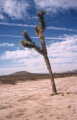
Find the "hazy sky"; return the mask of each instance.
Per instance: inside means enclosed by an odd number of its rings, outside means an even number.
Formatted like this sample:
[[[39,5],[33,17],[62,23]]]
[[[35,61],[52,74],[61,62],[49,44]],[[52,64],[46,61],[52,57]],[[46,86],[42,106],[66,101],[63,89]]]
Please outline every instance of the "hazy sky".
[[[0,0],[0,75],[13,73],[14,72],[19,71],[23,71],[25,70],[31,72],[47,72],[47,68],[46,67],[42,56],[38,54],[35,50],[32,49],[32,50],[24,48],[21,46],[20,41],[24,39],[22,35],[22,33],[24,30],[29,32],[30,35],[36,44],[39,45],[39,40],[36,36],[34,28],[37,23],[38,23],[38,19],[36,16],[36,15],[39,10],[43,10],[47,11],[47,13],[45,17],[47,28],[45,33],[48,52],[53,71],[56,72],[60,72],[77,69],[77,0]]]

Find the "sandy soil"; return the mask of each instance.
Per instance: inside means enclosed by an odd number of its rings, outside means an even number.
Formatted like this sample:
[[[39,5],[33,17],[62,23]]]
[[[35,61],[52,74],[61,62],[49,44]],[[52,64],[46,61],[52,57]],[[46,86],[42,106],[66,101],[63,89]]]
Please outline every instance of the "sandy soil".
[[[52,96],[51,93],[52,93],[51,88],[50,80],[45,80],[33,81],[29,81],[22,83],[18,83],[15,85],[0,85],[0,120],[77,120],[77,77],[68,77],[64,78],[59,78],[54,81],[56,81],[57,89],[59,93],[58,95]]]

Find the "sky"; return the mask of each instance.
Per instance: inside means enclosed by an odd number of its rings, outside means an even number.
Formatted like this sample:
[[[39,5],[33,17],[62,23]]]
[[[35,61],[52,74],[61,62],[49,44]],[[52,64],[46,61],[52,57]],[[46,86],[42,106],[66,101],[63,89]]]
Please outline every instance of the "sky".
[[[38,11],[43,10],[47,11],[46,12],[45,19],[46,25],[45,38],[47,46],[48,54],[53,72],[65,72],[73,70],[77,70],[77,0],[0,0],[0,75],[5,75],[13,73],[19,71],[26,71],[34,73],[48,73],[43,57],[33,49],[24,48],[21,44],[21,40],[25,40],[22,34],[23,31],[27,31],[35,43],[39,46],[40,42],[35,33],[35,27],[38,23],[38,19],[37,15]]]

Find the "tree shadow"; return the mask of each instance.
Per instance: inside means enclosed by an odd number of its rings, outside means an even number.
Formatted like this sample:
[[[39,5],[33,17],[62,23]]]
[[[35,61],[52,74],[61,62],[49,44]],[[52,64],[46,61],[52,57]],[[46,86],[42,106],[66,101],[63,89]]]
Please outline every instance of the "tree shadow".
[[[77,92],[73,91],[75,92],[70,91],[68,92],[57,92],[57,94],[53,94],[53,93],[49,95],[54,96],[55,96],[62,95],[60,96],[71,95],[77,95]]]

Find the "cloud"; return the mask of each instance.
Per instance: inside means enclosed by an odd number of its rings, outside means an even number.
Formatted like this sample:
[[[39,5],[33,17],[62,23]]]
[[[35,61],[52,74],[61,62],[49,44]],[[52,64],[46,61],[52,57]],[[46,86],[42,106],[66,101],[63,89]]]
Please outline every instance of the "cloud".
[[[0,25],[11,26],[22,27],[26,27],[35,28],[36,25],[32,24],[20,24],[10,23],[4,22],[0,22]],[[49,26],[46,28],[49,30],[56,30],[61,31],[59,30],[72,32],[77,32],[77,30],[75,29],[68,28],[62,27]]]
[[[4,17],[0,12],[0,19],[3,20],[4,18]]]
[[[6,43],[0,43],[0,47],[14,47],[16,45],[14,43],[10,43],[4,42]]]
[[[49,56],[53,71],[58,72],[69,71],[67,70],[77,69],[77,35],[70,36],[66,35],[65,35],[63,39],[65,41],[60,42],[56,41],[58,42],[51,44],[48,46],[47,45],[48,52],[48,56]],[[42,55],[39,55],[36,51],[32,49],[33,50],[28,49],[25,49],[21,50],[11,51],[7,51],[2,55],[0,56],[0,60],[3,61],[9,61],[13,64],[9,65],[9,64],[3,66],[5,67],[0,68],[0,72],[3,69],[5,70],[3,71],[9,70],[8,73],[9,73],[13,72],[17,70],[18,71],[26,70],[32,72],[47,72],[47,70],[43,57],[40,56]],[[8,69],[5,69],[6,68]]]
[[[5,54],[1,56],[0,59],[5,60],[15,60],[18,59],[16,60],[24,58],[29,58],[33,57],[37,54],[34,50],[30,50],[26,48],[27,49],[21,50],[11,51],[7,51],[4,53]],[[34,55],[33,53],[34,51]]]
[[[71,61],[72,59],[73,61],[74,57],[77,57],[77,35],[69,36],[70,35],[65,35],[64,37],[64,41],[60,42],[57,42],[53,44],[50,44],[48,48],[50,58],[51,56],[51,50],[52,52],[52,57],[54,57],[56,61],[57,62],[58,62],[57,59],[59,58],[63,59],[67,59],[68,61],[69,57]],[[63,61],[60,61],[60,64],[62,62],[63,64]]]
[[[0,25],[12,26],[21,27],[33,27],[34,29],[35,25],[31,24],[32,25],[28,24],[22,24],[10,23],[4,22],[0,22]]]
[[[61,71],[59,72],[67,71],[71,71],[73,69],[77,69],[77,60],[76,62],[77,56],[77,35],[71,36],[66,35],[64,38],[65,40],[63,42],[59,42],[52,44],[48,47],[48,50],[50,61],[52,60],[53,62],[52,67],[53,65],[53,70],[56,71]]]
[[[68,28],[62,27],[60,27],[50,26],[46,28],[49,30],[58,30],[59,32],[59,30],[72,32],[77,32],[77,30],[75,29]]]
[[[6,34],[0,34],[0,37],[4,37],[17,38],[22,38],[24,36],[18,35]],[[45,37],[46,40],[64,40],[64,37],[60,36],[56,37]],[[30,37],[34,39],[39,39],[39,37],[33,36]]]
[[[21,0],[0,0],[0,13],[4,13],[8,15],[9,17],[18,19],[22,19],[23,16],[27,15],[27,10],[29,6],[29,5],[26,0],[25,2]]]
[[[52,12],[56,12],[61,9],[63,9],[67,10],[71,8],[72,9],[77,9],[77,1],[75,0],[34,0],[37,7],[42,9],[46,9],[44,10],[48,9],[47,10]]]
[[[75,0],[31,0],[33,1],[27,0],[0,0],[0,19],[6,18],[4,17],[6,16],[16,19],[22,19],[26,16],[30,17],[28,16],[30,15],[28,10],[35,10],[36,12],[36,9],[43,9],[49,11],[51,11],[51,13],[54,13],[59,11],[60,10],[76,9],[77,9],[77,1]],[[36,19],[36,17],[32,17],[35,19]]]

